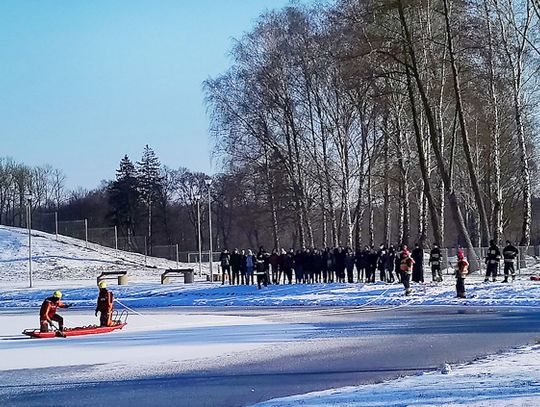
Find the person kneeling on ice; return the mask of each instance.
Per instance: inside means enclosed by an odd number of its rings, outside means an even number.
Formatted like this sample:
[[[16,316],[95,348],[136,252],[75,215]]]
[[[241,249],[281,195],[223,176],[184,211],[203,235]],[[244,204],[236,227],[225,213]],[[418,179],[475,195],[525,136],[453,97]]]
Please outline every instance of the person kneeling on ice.
[[[407,246],[404,246],[400,258],[400,268],[401,280],[404,286],[405,290],[405,296],[411,295],[412,291],[410,287],[410,281],[414,264],[415,262],[411,256]]]
[[[459,248],[457,255],[458,263],[457,261],[456,280],[456,290],[458,298],[466,298],[465,293],[465,279],[468,273],[469,264],[464,255],[463,251]]]
[[[95,313],[96,318],[99,311],[100,313],[100,326],[104,327],[113,325],[112,319],[113,307],[113,293],[107,290],[107,285],[105,281],[100,281],[98,285],[99,291]]]
[[[58,322],[60,332],[64,330],[63,322],[63,318],[56,313],[57,308],[68,308],[71,306],[69,304],[65,304],[61,302],[62,294],[60,291],[55,291],[51,297],[46,298],[42,304],[40,311],[40,332],[49,332],[52,325],[52,321]]]

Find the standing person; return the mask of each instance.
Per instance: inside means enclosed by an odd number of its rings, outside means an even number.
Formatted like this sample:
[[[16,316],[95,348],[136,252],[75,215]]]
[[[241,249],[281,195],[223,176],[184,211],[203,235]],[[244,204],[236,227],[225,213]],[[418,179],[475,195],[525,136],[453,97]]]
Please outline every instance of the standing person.
[[[105,327],[112,326],[113,324],[112,320],[113,308],[113,293],[107,290],[107,283],[104,281],[100,281],[98,285],[99,291],[95,313],[96,318],[99,311],[100,315],[100,326]]]
[[[230,254],[227,248],[226,248],[221,252],[220,256],[220,260],[222,271],[222,285],[224,285],[225,281],[225,276],[227,275],[229,280],[229,284],[231,284],[232,278],[231,279],[230,260]]]
[[[304,278],[306,282],[310,284],[313,283],[314,271],[314,257],[313,248],[310,248],[305,252],[304,257]]]
[[[342,283],[345,281],[345,254],[344,250],[342,246],[340,246],[334,250],[335,267],[336,277],[337,282]]]
[[[42,304],[40,310],[40,332],[49,332],[52,325],[52,321],[58,322],[60,333],[64,328],[63,323],[63,319],[57,312],[57,308],[68,308],[71,306],[69,304],[65,304],[61,302],[62,294],[60,291],[55,291],[52,296],[45,299]]]
[[[320,251],[316,248],[315,248],[313,256],[313,270],[315,282],[318,283],[322,282],[321,274],[322,270],[322,255]]]
[[[345,265],[347,272],[347,282],[349,283],[353,283],[354,281],[354,275],[355,257],[353,252],[351,248],[347,246],[346,253],[345,261]]]
[[[297,285],[303,283],[304,279],[304,254],[302,250],[297,250],[294,260],[295,277],[295,281]]]
[[[411,276],[413,272],[413,267],[415,263],[414,259],[411,256],[407,246],[404,246],[401,254],[400,263],[400,268],[401,280],[404,286],[405,290],[405,295],[408,296],[412,293],[410,286],[410,282]]]
[[[282,247],[279,256],[279,271],[277,279],[278,284],[282,283],[281,282],[281,278],[283,275],[283,282],[285,285],[286,281],[286,277],[284,271],[284,263],[287,253],[287,251],[283,248]]]
[[[504,278],[503,283],[507,283],[509,274],[510,274],[512,278],[512,283],[515,279],[515,271],[514,262],[518,254],[518,250],[514,245],[513,247],[512,243],[507,239],[505,248],[503,249],[504,265]]]
[[[442,282],[443,278],[441,270],[441,264],[442,260],[441,251],[438,244],[434,243],[432,250],[430,252],[429,263],[431,267],[432,275],[432,282]]]
[[[362,278],[363,278],[362,274],[363,274],[362,266],[362,262],[363,258],[362,255],[362,251],[361,249],[357,247],[355,253],[355,265],[357,273],[357,282],[361,282]]]
[[[278,284],[279,272],[279,262],[280,258],[277,249],[274,249],[271,254],[269,258],[269,263],[271,271],[271,280],[272,284]]]
[[[377,267],[378,257],[378,256],[377,252],[373,246],[372,246],[369,253],[368,262],[368,275],[366,279],[368,283],[375,283],[375,276]]]
[[[269,283],[269,261],[270,255],[264,250],[263,246],[261,246],[257,255],[256,260],[256,269],[257,281],[258,289],[261,289],[261,284],[267,287]]]
[[[496,244],[494,240],[490,240],[490,245],[488,249],[486,259],[485,257],[486,267],[486,274],[484,282],[489,282],[490,275],[492,277],[492,281],[495,282],[497,281],[497,278],[499,263],[501,256],[500,250]]]
[[[458,263],[457,261],[456,278],[456,290],[458,298],[466,298],[465,293],[465,279],[468,273],[469,264],[464,255],[463,251],[459,248],[457,255]]]
[[[402,253],[403,250],[399,251],[396,251],[395,262],[395,268],[397,279],[398,282],[402,282],[401,279],[401,274],[400,270]]]
[[[394,278],[394,274],[396,258],[396,252],[394,246],[390,246],[387,252],[387,254],[385,260],[385,268],[387,277],[387,281],[391,283],[394,283],[395,279]]]
[[[370,252],[369,251],[369,247],[366,245],[363,250],[357,251],[356,261],[357,273],[357,282],[363,282],[367,278],[368,272],[369,256]]]
[[[247,257],[246,253],[244,249],[242,249],[240,255],[240,266],[241,284],[243,285],[247,284],[247,267],[246,263]]]
[[[285,282],[285,278],[287,279],[288,283],[288,284],[292,284],[292,275],[294,264],[294,258],[295,256],[294,249],[291,248],[288,253],[286,253],[282,261],[282,268],[285,276],[284,279],[284,284]]]
[[[256,265],[256,259],[251,249],[248,249],[248,253],[246,257],[246,284],[249,285],[253,285],[254,283],[254,272]]]
[[[384,244],[381,244],[379,249],[377,252],[377,270],[379,271],[380,279],[382,282],[386,282],[385,264],[386,256],[386,249]]]
[[[322,282],[327,284],[328,280],[329,254],[329,250],[330,249],[326,248],[322,251],[321,256],[321,263],[320,267],[322,274]]]
[[[230,265],[232,272],[232,285],[236,284],[236,285],[240,284],[240,273],[242,261],[242,256],[239,252],[237,248],[235,248],[230,256]]]
[[[327,259],[327,264],[328,282],[332,284],[335,280],[335,258],[333,249],[327,248],[327,256],[326,261]]]
[[[424,283],[424,270],[423,272],[424,253],[423,248],[420,247],[418,243],[416,243],[411,255],[411,256],[414,261],[412,276],[412,281],[419,283]]]

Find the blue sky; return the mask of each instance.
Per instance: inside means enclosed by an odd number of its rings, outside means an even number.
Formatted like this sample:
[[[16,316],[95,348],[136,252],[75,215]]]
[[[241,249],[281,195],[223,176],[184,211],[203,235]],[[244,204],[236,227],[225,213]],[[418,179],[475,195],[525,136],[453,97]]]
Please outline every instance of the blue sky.
[[[0,156],[9,156],[28,165],[49,164],[66,172],[68,187],[95,188],[102,179],[112,179],[120,160],[126,153],[135,161],[139,159],[145,143],[153,147],[163,163],[174,168],[182,166],[199,171],[211,172],[208,120],[203,102],[202,81],[225,71],[229,63],[227,55],[233,39],[250,30],[260,13],[269,8],[279,8],[287,4],[289,0],[194,0],[158,1],[118,0],[114,1],[2,0],[0,7]]]

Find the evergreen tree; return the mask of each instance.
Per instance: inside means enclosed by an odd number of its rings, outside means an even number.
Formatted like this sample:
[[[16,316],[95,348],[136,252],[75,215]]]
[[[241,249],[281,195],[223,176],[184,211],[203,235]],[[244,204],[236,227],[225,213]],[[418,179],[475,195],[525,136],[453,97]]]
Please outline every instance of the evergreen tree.
[[[119,169],[116,172],[116,180],[109,185],[109,203],[112,208],[112,215],[114,224],[124,229],[127,236],[127,242],[129,249],[132,246],[131,241],[136,223],[139,203],[139,194],[137,174],[134,165],[126,154],[121,161]]]
[[[152,208],[154,203],[158,202],[158,201],[162,195],[163,185],[163,179],[161,175],[161,165],[154,151],[147,145],[146,145],[144,149],[141,161],[137,163],[137,172],[138,188],[141,201],[146,207],[148,215],[148,243],[151,253],[152,239]]]

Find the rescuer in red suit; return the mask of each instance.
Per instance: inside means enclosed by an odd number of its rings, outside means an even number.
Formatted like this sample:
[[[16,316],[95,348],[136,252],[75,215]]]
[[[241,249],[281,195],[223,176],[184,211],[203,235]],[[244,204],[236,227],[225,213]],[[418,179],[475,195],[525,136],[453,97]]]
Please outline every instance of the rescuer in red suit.
[[[62,294],[60,291],[55,291],[52,297],[48,297],[42,304],[40,311],[40,332],[49,332],[51,326],[51,322],[54,321],[58,322],[60,332],[64,330],[63,322],[63,318],[56,313],[58,308],[68,308],[71,306],[69,304],[65,304],[61,302]]]
[[[96,306],[95,313],[96,317],[99,311],[100,313],[100,326],[105,327],[114,325],[112,320],[113,306],[113,293],[107,290],[107,285],[105,281],[100,281],[98,285],[99,289],[99,293]]]

